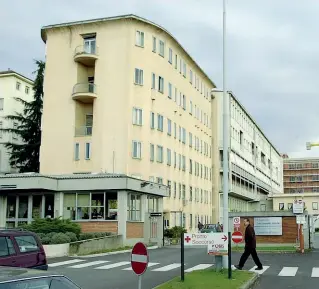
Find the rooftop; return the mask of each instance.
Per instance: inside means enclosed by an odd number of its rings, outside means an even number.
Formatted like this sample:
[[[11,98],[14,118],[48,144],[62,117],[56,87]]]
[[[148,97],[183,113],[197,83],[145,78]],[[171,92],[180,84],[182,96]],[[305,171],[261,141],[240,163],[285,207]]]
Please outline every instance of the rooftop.
[[[14,76],[23,80],[24,81],[29,82],[27,83],[33,84],[34,82],[33,80],[13,70],[9,69],[5,71],[0,71],[0,77],[13,76]]]
[[[317,157],[306,157],[302,158],[287,158],[283,159],[284,164],[285,163],[289,163],[292,162],[296,163],[300,162],[298,163],[314,162],[319,162],[319,158]]]

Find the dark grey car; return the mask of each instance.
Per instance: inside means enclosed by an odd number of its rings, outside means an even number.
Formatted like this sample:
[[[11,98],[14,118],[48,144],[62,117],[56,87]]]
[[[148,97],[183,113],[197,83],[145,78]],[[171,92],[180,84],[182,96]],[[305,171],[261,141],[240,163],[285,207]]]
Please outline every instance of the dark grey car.
[[[68,278],[66,276],[59,274],[50,273],[46,271],[23,268],[13,267],[6,267],[0,266],[0,289],[82,289]]]

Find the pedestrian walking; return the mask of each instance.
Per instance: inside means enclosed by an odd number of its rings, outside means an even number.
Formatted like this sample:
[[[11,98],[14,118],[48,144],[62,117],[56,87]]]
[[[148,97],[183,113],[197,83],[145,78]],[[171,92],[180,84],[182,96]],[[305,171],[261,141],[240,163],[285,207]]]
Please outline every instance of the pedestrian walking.
[[[246,227],[245,232],[245,248],[244,252],[241,257],[238,265],[234,265],[237,269],[242,270],[243,267],[249,256],[250,255],[251,255],[257,267],[256,266],[255,270],[262,270],[263,268],[262,264],[260,261],[256,251],[256,238],[254,229],[250,224],[249,218],[245,218],[244,221],[244,226]]]
[[[198,223],[198,229],[199,233],[200,233],[203,227],[203,225],[199,220]]]

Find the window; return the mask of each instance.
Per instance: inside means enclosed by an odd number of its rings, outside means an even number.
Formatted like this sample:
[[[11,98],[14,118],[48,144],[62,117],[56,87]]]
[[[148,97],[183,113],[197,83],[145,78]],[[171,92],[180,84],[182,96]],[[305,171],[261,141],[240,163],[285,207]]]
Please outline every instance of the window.
[[[164,57],[165,53],[165,45],[163,41],[161,39],[159,42],[159,55],[163,57]]]
[[[182,141],[185,145],[186,141],[186,129],[184,128],[182,128]]]
[[[36,239],[32,236],[30,235],[27,235],[23,236],[18,236],[14,237],[19,247],[20,252],[22,253],[29,252],[38,251],[39,249]]]
[[[159,75],[158,90],[159,92],[164,93],[164,78],[163,78],[160,76]]]
[[[75,148],[74,157],[75,161],[78,161],[79,159],[80,151],[80,147],[79,143],[77,143],[75,144]]]
[[[171,65],[172,63],[173,53],[171,48],[169,48],[169,60],[168,60]]]
[[[318,202],[312,202],[312,209],[314,210],[318,210]]]
[[[142,109],[137,108],[133,108],[133,123],[134,125],[138,125],[141,126],[142,124]]]
[[[176,53],[175,56],[175,69],[179,68],[177,67],[178,65],[178,57]]]
[[[174,168],[176,168],[177,162],[177,154],[178,153],[174,152]]]
[[[94,36],[86,36],[84,39],[84,52],[88,54],[96,54],[96,37]]]
[[[184,94],[182,97],[182,106],[185,111],[186,109],[186,97]]]
[[[152,73],[152,77],[151,75],[152,79],[152,84],[151,88],[154,89],[155,89],[156,85],[156,77],[155,73]]]
[[[167,124],[168,126],[167,133],[170,137],[171,135],[171,120],[169,119],[167,119]]]
[[[182,170],[185,171],[186,169],[186,157],[184,156],[182,156]]]
[[[171,181],[169,180],[167,180],[167,184],[169,192],[169,197],[171,197]]]
[[[4,98],[0,98],[0,111],[4,109]]]
[[[167,165],[171,166],[171,149],[167,149]]]
[[[144,32],[138,31],[136,31],[136,45],[142,47],[144,47]]]
[[[193,73],[191,69],[190,70],[190,84],[193,84]]]
[[[190,102],[190,113],[192,116],[193,112],[193,105],[191,100]]]
[[[18,123],[14,122],[13,125],[13,129],[17,130],[18,128]],[[13,131],[12,137],[13,139],[17,139],[17,134],[14,132]]]
[[[8,237],[0,237],[0,258],[2,257],[6,257],[10,255],[12,255],[16,253],[12,242],[10,238]]]
[[[28,94],[29,94],[29,87],[27,85],[25,88],[25,93]]]
[[[150,144],[150,161],[152,161],[153,163],[154,159],[155,151],[154,144]]]
[[[163,147],[158,145],[157,146],[157,162],[162,163],[163,163]]]
[[[153,36],[152,41],[153,41],[152,52],[155,52],[156,54],[156,47],[157,41],[156,37]]]
[[[150,125],[151,129],[155,129],[155,115],[152,111],[150,117]]]
[[[184,60],[183,63],[183,76],[186,77],[186,64]]]
[[[141,69],[135,68],[135,84],[139,85],[143,85],[143,70]]]
[[[192,134],[193,133],[189,132],[189,145],[191,148],[193,144],[191,143],[193,143]]]
[[[85,159],[88,160],[90,159],[91,155],[91,145],[90,143],[86,143],[85,148],[86,148],[85,151]]]
[[[133,141],[132,144],[132,157],[136,159],[141,159],[141,142],[137,141]]]
[[[20,82],[16,82],[16,90],[20,90],[21,84]]]
[[[177,136],[177,125],[178,124],[174,123],[174,138],[178,137]]]
[[[172,98],[172,84],[170,83],[168,83],[168,96],[171,100]]]
[[[127,208],[128,206],[127,216],[128,220],[133,221],[141,221],[141,196],[137,194],[130,193],[129,195],[128,193],[128,201]]]
[[[163,132],[163,116],[159,114],[157,115],[158,117],[158,127],[157,128],[158,130]]]
[[[284,210],[284,203],[279,203],[279,210]]]

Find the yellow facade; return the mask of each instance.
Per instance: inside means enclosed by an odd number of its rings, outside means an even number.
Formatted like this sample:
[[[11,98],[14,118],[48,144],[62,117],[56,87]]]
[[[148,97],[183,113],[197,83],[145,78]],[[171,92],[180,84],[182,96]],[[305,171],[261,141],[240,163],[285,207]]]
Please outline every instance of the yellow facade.
[[[46,67],[44,85],[44,101],[42,127],[42,140],[40,156],[40,172],[44,174],[94,173],[98,172],[121,173],[143,179],[165,184],[171,187],[170,197],[165,199],[164,206],[166,225],[171,227],[183,224],[189,230],[196,230],[198,220],[204,223],[217,221],[218,209],[214,208],[218,202],[218,192],[213,194],[212,168],[215,159],[212,152],[216,143],[211,116],[212,106],[210,92],[215,86],[182,47],[166,30],[144,19],[131,15],[129,16],[66,24],[47,26],[42,29],[42,37],[46,44]]]

